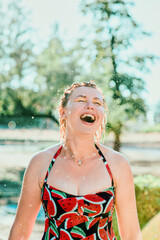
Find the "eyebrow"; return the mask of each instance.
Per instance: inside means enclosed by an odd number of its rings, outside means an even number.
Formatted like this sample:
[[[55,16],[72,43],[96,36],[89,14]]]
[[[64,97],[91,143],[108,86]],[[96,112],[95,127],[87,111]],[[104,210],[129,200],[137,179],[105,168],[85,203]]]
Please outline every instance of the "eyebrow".
[[[76,98],[80,97],[84,98],[88,98],[84,95],[79,95],[77,96],[76,97]],[[92,98],[95,99],[102,101],[100,98],[96,97]]]

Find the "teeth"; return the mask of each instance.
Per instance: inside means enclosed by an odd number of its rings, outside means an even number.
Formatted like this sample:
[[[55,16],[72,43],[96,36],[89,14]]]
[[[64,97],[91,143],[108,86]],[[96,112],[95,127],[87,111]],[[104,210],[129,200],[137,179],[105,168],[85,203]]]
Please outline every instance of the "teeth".
[[[93,120],[95,120],[95,117],[93,115],[89,114],[85,114],[81,116],[81,119],[84,119],[85,117],[89,117]]]

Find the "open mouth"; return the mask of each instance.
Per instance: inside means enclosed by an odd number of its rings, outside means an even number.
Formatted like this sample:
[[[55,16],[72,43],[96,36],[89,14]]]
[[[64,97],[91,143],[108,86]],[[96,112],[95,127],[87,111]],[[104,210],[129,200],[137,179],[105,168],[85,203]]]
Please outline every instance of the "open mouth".
[[[92,123],[95,121],[95,116],[91,114],[85,114],[81,115],[80,119],[85,122]]]

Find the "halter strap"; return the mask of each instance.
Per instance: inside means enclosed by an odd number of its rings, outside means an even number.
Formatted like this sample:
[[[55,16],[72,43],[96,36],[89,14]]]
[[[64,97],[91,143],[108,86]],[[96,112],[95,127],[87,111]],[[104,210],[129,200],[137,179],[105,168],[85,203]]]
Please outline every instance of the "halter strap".
[[[95,147],[97,148],[99,154],[102,158],[103,162],[104,162],[110,177],[112,182],[112,186],[114,186],[113,176],[112,175],[111,170],[106,159],[101,151],[97,145],[95,143]],[[44,183],[48,182],[47,181],[48,176],[54,163],[56,158],[57,158],[60,153],[62,149],[62,144],[60,147],[54,155],[51,162],[50,163],[50,164],[45,177]]]
[[[54,155],[51,162],[50,163],[49,167],[48,168],[45,178],[44,183],[48,182],[47,181],[48,176],[51,170],[56,158],[57,158],[60,153],[62,149],[62,144],[60,147]]]
[[[112,182],[112,186],[114,186],[114,183],[112,173],[108,163],[102,152],[99,147],[95,144],[96,149],[97,147],[98,152],[102,158],[103,159],[103,163],[104,162],[110,177]]]

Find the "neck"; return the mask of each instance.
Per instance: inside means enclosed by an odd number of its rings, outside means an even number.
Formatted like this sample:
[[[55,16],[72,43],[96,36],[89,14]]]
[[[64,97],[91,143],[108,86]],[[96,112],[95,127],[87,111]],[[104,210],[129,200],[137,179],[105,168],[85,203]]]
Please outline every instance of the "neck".
[[[93,137],[79,138],[78,137],[74,138],[70,138],[66,137],[66,140],[64,144],[66,147],[66,151],[68,147],[70,156],[72,154],[77,160],[81,160],[81,158],[83,163],[83,157],[91,156],[97,152],[94,143],[94,139]]]

